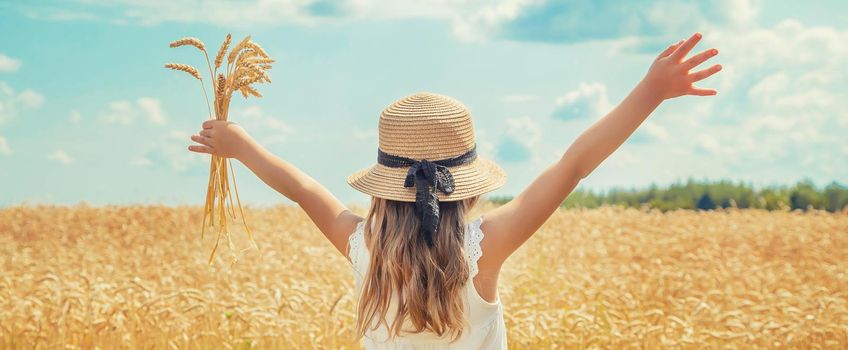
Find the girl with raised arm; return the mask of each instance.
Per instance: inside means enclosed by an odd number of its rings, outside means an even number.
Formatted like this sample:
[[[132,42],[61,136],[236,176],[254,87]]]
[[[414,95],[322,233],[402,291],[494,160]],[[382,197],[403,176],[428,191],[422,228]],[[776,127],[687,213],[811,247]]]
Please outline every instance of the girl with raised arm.
[[[380,115],[377,164],[348,176],[348,184],[371,197],[370,208],[365,218],[353,214],[325,188],[299,169],[267,151],[235,123],[207,120],[198,134],[190,138],[199,144],[188,147],[192,151],[238,159],[268,185],[298,204],[339,252],[351,261],[358,300],[356,328],[367,349],[507,349],[507,343],[502,304],[498,296],[497,283],[501,267],[510,255],[537,231],[575,187],[626,140],[662,101],[684,95],[713,96],[717,91],[692,86],[722,69],[720,65],[690,72],[719,52],[710,49],[686,58],[701,37],[699,32],[689,38],[671,45],[656,57],[645,76],[618,106],[580,135],[557,162],[549,167],[513,200],[471,221],[466,221],[466,215],[480,196],[503,185],[506,177],[502,169],[494,163],[478,155],[470,112],[458,101],[438,94],[420,93],[405,97],[388,106]]]

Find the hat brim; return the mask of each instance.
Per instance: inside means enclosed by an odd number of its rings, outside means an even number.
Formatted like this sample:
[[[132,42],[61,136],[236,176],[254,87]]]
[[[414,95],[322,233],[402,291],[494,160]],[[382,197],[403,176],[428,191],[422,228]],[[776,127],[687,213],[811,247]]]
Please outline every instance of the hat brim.
[[[478,156],[473,162],[449,168],[455,183],[455,191],[448,195],[440,191],[436,192],[440,201],[456,201],[484,194],[499,188],[506,183],[506,174],[500,166],[489,160]],[[409,167],[393,168],[378,164],[373,166],[353,173],[347,179],[348,184],[359,191],[372,196],[387,199],[406,202],[414,202],[416,191],[415,187],[403,187]]]

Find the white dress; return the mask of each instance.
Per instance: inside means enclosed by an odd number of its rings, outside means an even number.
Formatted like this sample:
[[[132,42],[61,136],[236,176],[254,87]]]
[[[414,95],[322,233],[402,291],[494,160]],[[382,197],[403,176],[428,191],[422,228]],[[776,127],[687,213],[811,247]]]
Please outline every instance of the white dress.
[[[483,217],[466,225],[464,248],[466,254],[464,258],[469,264],[470,277],[465,287],[465,317],[471,327],[463,330],[463,334],[454,342],[450,343],[450,336],[446,334],[440,337],[430,331],[419,333],[403,333],[390,341],[384,324],[375,330],[368,330],[363,339],[364,349],[407,349],[411,350],[436,349],[460,349],[464,350],[481,349],[507,349],[506,329],[503,316],[503,308],[498,294],[495,302],[487,302],[477,292],[472,281],[478,270],[477,261],[482,255],[480,244],[484,235],[480,228]],[[349,236],[349,254],[354,272],[355,286],[355,296],[360,296],[364,278],[368,270],[369,254],[364,239],[364,220],[357,225],[355,231]],[[393,297],[390,310],[397,306],[396,297]],[[392,312],[386,320],[388,324],[392,323]],[[409,323],[407,319],[404,329],[410,329]]]

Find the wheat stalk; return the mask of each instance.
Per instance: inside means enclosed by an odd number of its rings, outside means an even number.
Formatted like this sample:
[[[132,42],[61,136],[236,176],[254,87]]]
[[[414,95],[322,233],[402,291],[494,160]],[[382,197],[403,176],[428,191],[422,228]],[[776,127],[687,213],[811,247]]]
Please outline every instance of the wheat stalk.
[[[215,120],[227,120],[229,104],[235,91],[239,91],[246,99],[248,96],[263,97],[251,84],[271,81],[266,71],[275,61],[269,57],[265,50],[248,36],[231,48],[232,36],[228,34],[215,56],[213,69],[204,45],[199,39],[188,37],[172,42],[170,47],[177,47],[189,45],[194,46],[203,52],[208,66],[214,93]],[[247,225],[239,196],[231,163],[229,159],[213,155],[210,164],[210,174],[207,184],[207,191],[203,213],[201,237],[205,237],[206,228],[213,228],[217,231],[215,243],[209,257],[209,264],[212,263],[222,238],[225,238],[231,251],[235,251],[228,229],[228,215],[236,221],[236,206],[241,215],[243,224],[253,247],[258,249],[252,233]],[[206,93],[201,76],[197,69],[191,66],[180,64],[166,64],[167,68],[187,72],[200,81],[205,97]],[[223,63],[226,54],[227,66],[224,73],[216,73]],[[233,264],[239,258],[234,255]],[[229,191],[231,183],[234,191]],[[209,104],[207,96],[207,108]]]
[[[204,86],[202,80],[201,76],[197,69],[192,66],[186,64],[172,63],[168,63],[163,67],[175,70],[182,71],[188,73],[194,77],[199,81],[204,93],[204,97],[206,101],[208,111],[210,116],[212,114],[210,105],[208,97]]]

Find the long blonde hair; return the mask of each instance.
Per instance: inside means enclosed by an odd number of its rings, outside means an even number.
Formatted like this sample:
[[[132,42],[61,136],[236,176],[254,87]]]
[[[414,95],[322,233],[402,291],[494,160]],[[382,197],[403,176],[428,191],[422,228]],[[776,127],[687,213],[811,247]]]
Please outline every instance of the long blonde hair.
[[[457,201],[443,201],[439,203],[440,220],[438,228],[433,236],[432,248],[419,233],[419,221],[415,214],[413,202],[403,202],[372,197],[371,207],[365,221],[364,234],[370,254],[369,268],[365,277],[357,312],[356,332],[361,338],[373,323],[373,329],[385,324],[390,337],[399,336],[401,331],[416,333],[429,330],[439,336],[450,334],[453,340],[459,338],[465,325],[464,287],[469,277],[469,269],[465,260],[463,245],[465,226],[465,216],[477,201],[478,197]],[[391,326],[386,322],[393,294],[397,296],[397,308]],[[409,330],[402,328],[408,318],[413,328]]]

